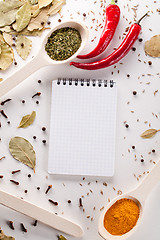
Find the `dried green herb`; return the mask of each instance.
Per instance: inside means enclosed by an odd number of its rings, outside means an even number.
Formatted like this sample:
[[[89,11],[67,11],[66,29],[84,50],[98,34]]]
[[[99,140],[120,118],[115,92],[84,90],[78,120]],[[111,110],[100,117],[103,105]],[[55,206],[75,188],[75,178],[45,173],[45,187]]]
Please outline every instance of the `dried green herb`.
[[[36,112],[34,110],[32,113],[23,117],[18,127],[19,128],[25,128],[31,125],[34,121],[36,116]]]
[[[75,28],[65,27],[66,28],[62,28],[58,29],[52,33],[47,42],[45,46],[45,49],[50,58],[54,60],[59,61],[67,59],[73,55],[79,48],[81,44],[81,37],[79,32]]]
[[[12,137],[9,143],[9,149],[12,156],[17,160],[23,163],[33,169],[35,173],[36,157],[36,155],[34,150],[33,147],[29,141],[21,137],[14,137],[13,139]]]
[[[63,235],[59,235],[61,236],[58,236],[58,240],[67,240]]]
[[[146,139],[149,138],[153,137],[156,133],[160,131],[160,130],[153,129],[149,129],[147,130],[141,134],[141,137]]]
[[[0,230],[0,240],[15,240],[15,238],[10,236],[6,236],[2,230]]]

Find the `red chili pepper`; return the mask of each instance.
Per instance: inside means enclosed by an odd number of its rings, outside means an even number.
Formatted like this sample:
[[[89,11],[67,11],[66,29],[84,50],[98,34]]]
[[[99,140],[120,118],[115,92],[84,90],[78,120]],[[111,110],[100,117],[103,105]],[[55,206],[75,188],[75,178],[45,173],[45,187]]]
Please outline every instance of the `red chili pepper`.
[[[94,50],[89,53],[85,55],[78,55],[77,58],[83,59],[87,59],[92,58],[99,55],[100,54],[106,49],[113,37],[119,21],[120,17],[120,8],[116,5],[115,4],[114,0],[111,0],[111,4],[106,7],[106,22],[101,36],[97,46],[96,46]]]
[[[121,59],[126,56],[126,55],[129,51],[137,39],[141,30],[140,21],[149,13],[147,13],[136,23],[132,24],[130,29],[128,33],[120,46],[110,55],[104,59],[102,59],[102,60],[90,63],[86,63],[70,62],[70,65],[72,65],[78,68],[89,70],[95,70],[103,68],[108,67],[116,63]]]

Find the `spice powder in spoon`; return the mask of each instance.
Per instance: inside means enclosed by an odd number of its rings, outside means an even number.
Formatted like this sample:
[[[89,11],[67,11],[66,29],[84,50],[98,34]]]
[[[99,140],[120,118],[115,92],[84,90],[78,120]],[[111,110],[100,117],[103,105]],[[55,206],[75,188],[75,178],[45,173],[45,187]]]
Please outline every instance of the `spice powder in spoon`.
[[[45,49],[50,58],[57,61],[61,61],[65,60],[69,58],[74,54],[76,53],[80,46],[82,41],[79,31],[74,28],[66,27],[58,29],[55,31],[54,31],[48,39],[48,40],[45,46]]]
[[[130,199],[124,198],[115,202],[108,210],[105,215],[104,220],[104,226],[105,228],[110,234],[115,235],[122,235],[130,231],[136,224],[139,217],[140,210],[138,206],[135,201],[134,201]]]

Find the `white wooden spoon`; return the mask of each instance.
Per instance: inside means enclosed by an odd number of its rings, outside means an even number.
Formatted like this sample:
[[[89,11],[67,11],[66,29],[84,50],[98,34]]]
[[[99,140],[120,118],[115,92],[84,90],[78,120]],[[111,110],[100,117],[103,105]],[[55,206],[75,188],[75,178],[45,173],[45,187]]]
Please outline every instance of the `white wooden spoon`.
[[[19,212],[39,221],[45,224],[58,230],[73,236],[76,237],[80,237],[83,235],[83,231],[81,227],[78,225],[68,220],[57,215],[39,207],[28,202],[24,200],[9,194],[0,190],[0,204],[1,204]]]
[[[29,76],[36,71],[41,68],[45,66],[52,65],[63,64],[70,61],[76,57],[81,52],[85,45],[88,38],[88,30],[85,25],[79,22],[75,21],[68,21],[62,23],[58,25],[49,32],[45,38],[39,51],[37,55],[27,64],[8,78],[0,83],[0,98],[19,84]],[[57,61],[53,60],[48,56],[46,51],[45,50],[45,45],[47,42],[48,38],[51,34],[54,31],[58,29],[65,27],[71,27],[76,29],[79,31],[82,40],[81,45],[77,52],[69,58],[65,60],[61,61]]]
[[[156,165],[152,168],[151,172],[147,175],[138,187],[130,192],[122,195],[116,198],[109,204],[105,207],[100,217],[99,222],[99,233],[102,238],[106,240],[125,240],[132,235],[139,226],[142,218],[145,202],[148,196],[153,189],[160,181],[160,160],[159,160]],[[139,207],[140,211],[140,215],[136,225],[134,228],[127,233],[123,235],[119,236],[115,235],[111,235],[104,227],[104,218],[105,214],[110,207],[118,200],[123,199],[121,198],[126,198],[131,199],[135,201]]]

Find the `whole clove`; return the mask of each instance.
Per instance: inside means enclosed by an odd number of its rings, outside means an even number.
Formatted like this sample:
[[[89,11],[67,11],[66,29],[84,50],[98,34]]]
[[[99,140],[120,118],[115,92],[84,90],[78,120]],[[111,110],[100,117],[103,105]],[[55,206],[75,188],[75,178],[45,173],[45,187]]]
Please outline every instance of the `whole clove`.
[[[52,185],[51,186],[50,184],[45,192],[46,195],[52,187]]]
[[[33,98],[37,96],[40,96],[41,94],[41,92],[38,92],[31,97]]]
[[[48,199],[49,202],[56,206],[58,206],[58,202],[53,201],[52,199]]]
[[[35,226],[37,226],[37,222],[38,222],[36,219],[32,225]]]
[[[79,198],[79,207],[83,207],[82,200],[82,198]]]
[[[2,115],[3,116],[7,119],[8,117],[3,110],[0,110],[0,112]]]
[[[6,100],[1,102],[2,107],[5,103],[6,103],[12,100],[13,99],[6,99]]]
[[[24,232],[27,232],[27,230],[22,222],[20,225],[21,226],[21,230]]]
[[[11,172],[13,173],[11,174],[15,174],[21,171],[22,170],[16,170]]]
[[[18,182],[14,180],[10,180],[10,182],[14,183],[15,185],[19,185],[19,182]]]
[[[15,230],[13,223],[13,221],[7,221],[8,226],[13,230]]]

